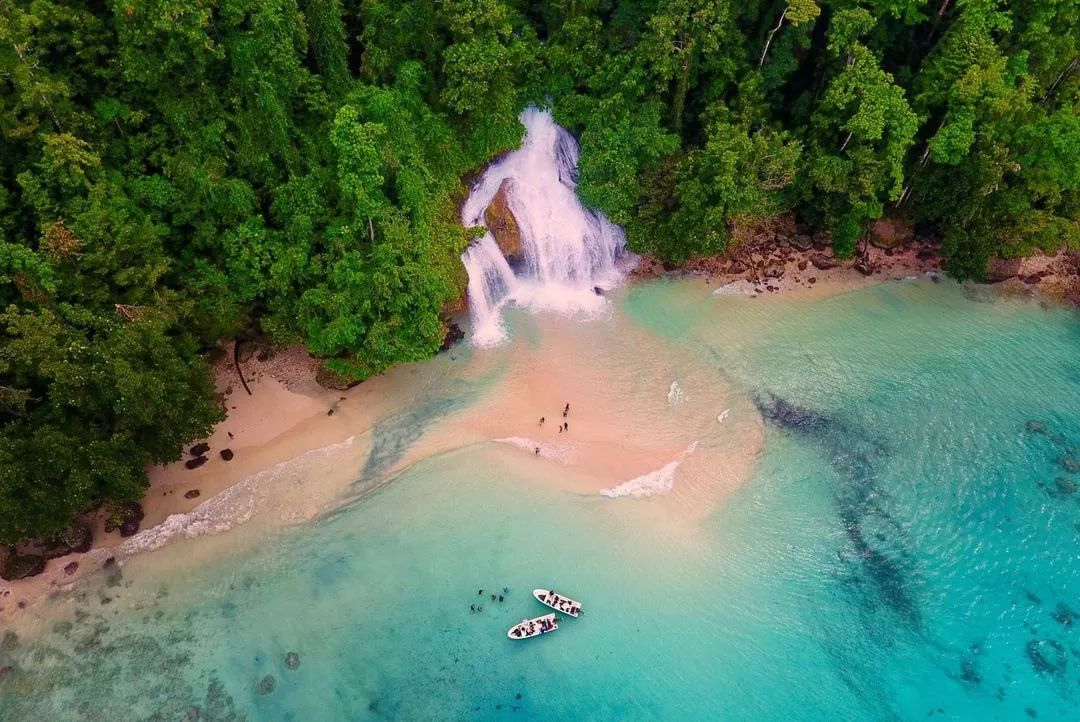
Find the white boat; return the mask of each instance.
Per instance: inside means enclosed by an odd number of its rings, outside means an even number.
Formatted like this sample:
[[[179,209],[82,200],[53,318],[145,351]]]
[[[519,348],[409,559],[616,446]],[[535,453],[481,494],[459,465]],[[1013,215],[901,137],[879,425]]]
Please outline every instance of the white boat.
[[[512,639],[525,639],[542,635],[554,631],[558,629],[558,623],[556,615],[552,613],[531,619],[527,619],[516,625],[507,631],[507,636]]]
[[[552,590],[540,589],[533,589],[533,595],[537,600],[551,608],[575,618],[581,614],[581,603],[575,600],[571,599]]]

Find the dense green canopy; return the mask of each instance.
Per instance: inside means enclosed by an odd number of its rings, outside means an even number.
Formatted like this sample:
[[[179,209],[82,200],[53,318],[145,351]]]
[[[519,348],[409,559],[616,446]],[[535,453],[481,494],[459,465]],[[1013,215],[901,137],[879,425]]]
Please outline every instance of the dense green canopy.
[[[978,278],[991,257],[1080,244],[1080,5],[1070,0],[741,0],[98,0],[0,0],[0,542],[60,530],[75,512],[98,503],[137,499],[146,484],[145,465],[177,458],[182,444],[204,435],[220,416],[201,351],[244,329],[258,327],[275,341],[304,343],[336,372],[356,380],[434,352],[444,335],[443,309],[463,292],[459,257],[471,234],[456,221],[463,177],[521,141],[517,113],[528,103],[548,105],[582,143],[580,194],[626,227],[632,247],[674,262],[723,251],[739,228],[788,212],[831,237],[838,254],[850,254],[872,220],[888,214],[939,233],[952,274]]]

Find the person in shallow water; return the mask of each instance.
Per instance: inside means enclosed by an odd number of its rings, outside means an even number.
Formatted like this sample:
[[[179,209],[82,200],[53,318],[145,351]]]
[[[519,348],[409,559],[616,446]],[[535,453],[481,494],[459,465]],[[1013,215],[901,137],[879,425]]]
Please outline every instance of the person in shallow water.
[[[534,451],[535,455],[539,455],[540,453],[540,447],[535,447]]]

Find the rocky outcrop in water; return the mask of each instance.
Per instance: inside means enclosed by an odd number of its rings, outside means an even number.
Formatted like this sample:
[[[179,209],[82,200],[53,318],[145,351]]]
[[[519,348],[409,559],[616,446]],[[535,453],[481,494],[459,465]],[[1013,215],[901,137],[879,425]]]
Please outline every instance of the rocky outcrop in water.
[[[268,674],[261,679],[257,686],[257,692],[261,695],[268,695],[273,693],[276,688],[276,681],[273,675]]]
[[[506,178],[502,183],[484,213],[485,224],[492,234],[508,263],[513,267],[519,266],[524,258],[524,251],[520,228],[509,206],[508,199],[508,189],[513,180]]]
[[[446,333],[440,348],[441,351],[447,351],[457,343],[464,339],[465,335],[461,328],[455,323],[451,322],[447,324]]]

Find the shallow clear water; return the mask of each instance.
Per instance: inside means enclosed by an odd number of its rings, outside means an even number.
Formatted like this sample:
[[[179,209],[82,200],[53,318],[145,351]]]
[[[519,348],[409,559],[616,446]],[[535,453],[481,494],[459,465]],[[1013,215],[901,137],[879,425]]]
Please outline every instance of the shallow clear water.
[[[136,559],[110,580],[97,578],[57,606],[56,618],[0,650],[0,664],[14,669],[0,685],[0,719],[182,719],[195,707],[201,719],[986,720],[1066,720],[1080,717],[1080,577],[1074,550],[1080,530],[1080,499],[1060,461],[1080,444],[1080,325],[1076,312],[984,298],[951,284],[893,283],[820,301],[712,296],[692,283],[660,281],[630,289],[613,299],[613,317],[595,324],[627,323],[665,343],[676,366],[706,365],[757,398],[768,420],[764,450],[752,477],[703,519],[679,523],[656,499],[613,499],[554,490],[531,479],[528,454],[490,444],[472,445],[415,462],[389,484],[313,524],[290,527],[228,554],[245,527],[212,539],[186,540],[157,554],[181,555],[196,545],[218,545],[221,561],[191,566]],[[504,636],[511,623],[542,612],[529,590],[550,584],[585,602],[586,614],[545,638],[515,643]],[[370,455],[398,452],[439,421],[427,412],[388,419]],[[519,319],[513,329],[542,350],[544,326]],[[446,406],[473,403],[448,383]],[[621,347],[612,367],[634,365],[632,348]],[[270,673],[274,692],[259,695],[258,683]],[[301,656],[298,670],[284,664],[290,650]],[[1027,430],[1031,419],[1046,424],[1045,434]],[[667,394],[672,377],[655,382]],[[490,601],[506,586],[505,602]]]

